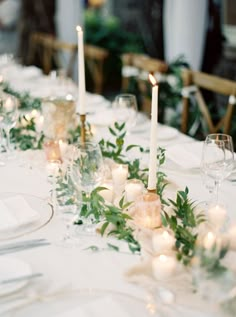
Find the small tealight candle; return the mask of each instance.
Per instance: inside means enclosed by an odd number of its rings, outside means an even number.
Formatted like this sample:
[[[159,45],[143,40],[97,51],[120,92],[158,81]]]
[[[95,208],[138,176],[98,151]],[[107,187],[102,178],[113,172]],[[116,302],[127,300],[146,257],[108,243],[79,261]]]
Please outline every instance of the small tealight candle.
[[[115,164],[112,169],[112,177],[114,184],[120,186],[120,185],[124,185],[127,179],[128,175],[128,166],[124,164]]]
[[[125,191],[126,199],[128,202],[132,202],[136,200],[136,198],[142,194],[144,190],[144,186],[142,182],[140,180],[136,179],[132,179],[128,181],[127,182],[125,186]]]
[[[165,280],[171,277],[175,272],[177,267],[177,263],[175,258],[171,256],[162,254],[154,258],[152,262],[152,269],[154,277],[158,280]]]
[[[212,232],[208,232],[206,236],[205,236],[203,240],[203,244],[204,248],[208,250],[212,249],[212,248],[216,243],[216,235]]]
[[[209,220],[212,224],[218,228],[222,226],[224,223],[226,218],[227,212],[225,208],[223,208],[223,206],[216,204],[218,205],[211,206],[208,211],[208,216]]]
[[[45,141],[44,146],[47,162],[53,161],[58,161],[56,160],[62,161],[61,158],[60,148],[59,145],[58,141],[51,140],[46,142]]]
[[[152,238],[152,243],[154,251],[154,252],[158,253],[162,253],[165,251],[169,251],[174,247],[176,239],[175,239],[173,235],[166,230],[164,229],[159,229],[153,233]]]
[[[106,200],[104,201],[111,203],[113,200],[114,191],[113,190],[113,185],[111,181],[106,181],[108,182],[104,182],[101,186],[101,187],[105,187],[106,189],[103,190],[98,193]]]

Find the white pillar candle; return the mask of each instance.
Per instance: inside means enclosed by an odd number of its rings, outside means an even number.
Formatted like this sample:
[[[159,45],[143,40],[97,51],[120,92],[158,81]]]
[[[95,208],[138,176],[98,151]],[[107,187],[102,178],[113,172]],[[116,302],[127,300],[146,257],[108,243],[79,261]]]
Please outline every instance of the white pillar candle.
[[[163,255],[163,254],[159,256],[154,258],[152,262],[152,269],[154,277],[158,280],[165,280],[171,277],[175,272],[177,267],[177,263],[175,258],[167,255]]]
[[[85,108],[85,75],[84,56],[84,50],[83,35],[83,31],[81,27],[79,26],[76,27],[77,32],[78,46],[78,99],[79,111],[80,115],[84,115],[86,113]]]
[[[34,120],[35,124],[35,128],[37,133],[41,133],[43,131],[44,125],[44,117],[41,115],[37,117],[36,116]]]
[[[224,223],[226,219],[227,212],[225,208],[224,207],[217,204],[218,205],[211,206],[208,211],[208,216],[209,220],[212,224],[218,228],[224,225]]]
[[[114,192],[113,189],[113,185],[111,181],[106,181],[108,182],[105,182],[100,186],[103,187],[107,188],[99,192],[99,194],[103,197],[106,202],[112,203],[113,199]]]
[[[162,229],[158,229],[160,230],[157,230],[153,233],[152,240],[153,249],[155,253],[162,253],[166,251],[169,251],[174,247],[175,243],[176,240],[174,236],[166,230]]]
[[[140,180],[136,179],[131,179],[126,183],[125,188],[126,201],[131,202],[135,201],[137,197],[141,195],[143,193],[144,187],[143,183]]]
[[[216,243],[216,237],[214,233],[212,232],[208,232],[206,236],[204,237],[203,241],[203,245],[205,249],[209,250],[213,248],[213,247]]]
[[[149,78],[153,86],[152,89],[152,100],[151,119],[151,123],[150,140],[150,144],[149,165],[148,185],[148,189],[152,190],[156,189],[157,175],[156,177],[157,167],[157,131],[158,111],[158,86],[156,85],[156,81],[154,77],[150,74],[149,73]]]
[[[66,154],[68,147],[68,143],[62,140],[59,140],[59,146],[62,157],[63,156]]]
[[[123,164],[117,164],[112,167],[112,179],[114,183],[114,184],[119,186],[124,185],[127,179],[128,175],[128,166]]]
[[[236,250],[236,225],[232,225],[229,230],[227,235],[228,237],[229,242],[230,246],[230,247],[232,250]]]
[[[7,98],[5,102],[5,107],[7,111],[12,111],[14,108],[14,102],[12,98],[13,97],[7,97]]]

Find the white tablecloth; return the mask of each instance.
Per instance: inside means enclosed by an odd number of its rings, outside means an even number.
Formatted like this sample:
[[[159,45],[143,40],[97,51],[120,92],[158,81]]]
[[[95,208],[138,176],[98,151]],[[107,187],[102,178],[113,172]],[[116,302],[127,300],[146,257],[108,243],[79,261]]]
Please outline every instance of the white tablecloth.
[[[60,303],[60,313],[64,314],[76,308],[76,302],[80,303],[80,310],[84,308],[82,301],[91,298],[91,303],[99,299],[103,293],[107,303],[109,303],[104,317],[113,315],[111,309],[116,306],[119,299],[123,300],[122,294],[127,294],[127,301],[126,306],[120,306],[126,316],[146,316],[141,314],[143,308],[147,316],[151,316],[145,308],[145,304],[150,303],[147,289],[128,282],[125,277],[125,273],[128,269],[142,260],[141,256],[123,252],[107,251],[93,252],[89,250],[83,250],[86,245],[104,243],[100,238],[81,237],[81,241],[78,246],[61,246],[59,242],[65,230],[65,223],[55,214],[53,218],[46,226],[24,236],[20,237],[16,240],[39,238],[45,238],[50,241],[51,245],[15,253],[14,256],[30,264],[33,272],[43,272],[43,277],[29,283],[29,285],[11,296],[22,295],[26,303],[40,294],[41,298],[30,311],[30,305],[26,306],[26,311],[18,309],[13,312],[2,313],[3,316],[51,316],[50,306],[52,310]],[[43,164],[44,157],[40,151],[36,152],[29,151],[28,153],[19,154],[18,159],[10,162],[0,168],[1,177],[0,186],[0,194],[7,192],[22,193],[30,195],[35,195],[44,199],[48,198],[51,186],[47,179],[47,174]],[[184,170],[167,161],[165,170],[169,180],[176,184],[178,188],[184,189],[187,184],[192,199],[202,201],[208,199],[208,193],[202,182],[199,170],[195,170],[193,174],[190,170]],[[207,304],[199,306],[197,296],[188,294],[185,300],[181,299],[179,303],[184,302],[185,306],[175,304],[174,308],[165,306],[161,307],[157,306],[157,316],[162,316],[163,311],[170,316],[186,316],[190,317],[201,316],[212,316]],[[222,201],[226,204],[230,221],[236,221],[235,203],[233,199],[236,187],[230,181],[225,181],[221,188],[220,194]],[[164,133],[166,127],[159,125],[158,129],[159,139],[159,144],[168,148],[172,145],[183,144],[194,140],[176,131],[171,133]],[[147,119],[139,115],[142,123],[146,120],[146,128],[141,131],[137,131],[127,137],[127,143],[133,143],[148,146],[149,130],[150,123]],[[72,300],[73,304],[70,309],[63,302],[71,289],[77,289],[77,299]],[[5,303],[6,298],[0,298],[0,308],[17,306],[18,302],[14,301]],[[107,129],[99,124],[96,128],[98,138],[107,135]],[[61,291],[62,297],[55,297],[51,300],[45,301],[46,294],[55,294]],[[109,105],[104,99],[104,106]],[[112,303],[107,297],[117,302]],[[45,304],[49,309],[43,310]],[[129,312],[129,301],[132,308]],[[83,292],[88,293],[87,298]],[[0,246],[5,241],[0,241]],[[54,316],[60,316],[59,312]]]

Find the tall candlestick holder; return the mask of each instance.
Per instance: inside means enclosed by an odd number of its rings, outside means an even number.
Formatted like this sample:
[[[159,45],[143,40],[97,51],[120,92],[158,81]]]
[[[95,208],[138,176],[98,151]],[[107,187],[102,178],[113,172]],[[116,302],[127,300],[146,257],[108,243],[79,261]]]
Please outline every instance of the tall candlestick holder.
[[[82,114],[80,115],[81,129],[81,142],[85,143],[86,137],[86,129],[85,125],[86,121],[86,114]]]

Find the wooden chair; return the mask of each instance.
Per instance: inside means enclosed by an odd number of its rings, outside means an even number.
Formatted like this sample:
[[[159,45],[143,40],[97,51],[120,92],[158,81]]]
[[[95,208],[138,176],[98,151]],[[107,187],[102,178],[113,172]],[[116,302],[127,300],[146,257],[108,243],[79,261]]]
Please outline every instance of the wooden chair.
[[[183,86],[184,84],[183,93],[183,108],[181,122],[181,131],[186,134],[188,130],[188,125],[190,106],[188,91],[189,87],[194,92],[197,104],[209,131],[209,133],[215,133],[221,131],[227,134],[230,132],[234,108],[236,101],[236,82],[215,76],[200,72],[189,70],[183,70]],[[200,89],[207,90],[219,94],[224,95],[229,97],[227,106],[226,106],[224,114],[217,123],[214,123],[211,113],[205,101]]]
[[[31,35],[31,42],[28,59],[29,64],[33,63],[36,54],[39,57],[42,65],[42,68],[45,74],[49,74],[54,68],[58,69],[62,67],[63,55],[64,54],[70,55],[69,56],[66,69],[66,76],[72,77],[74,65],[77,57],[77,44],[64,42],[57,39],[53,36],[49,34],[41,33],[36,32]],[[103,88],[104,80],[104,73],[103,68],[105,59],[109,56],[109,52],[105,49],[91,45],[85,44],[84,46],[85,62],[90,73],[93,81],[93,92],[97,93],[101,93]]]
[[[69,57],[67,62],[66,73],[67,76],[72,77],[73,69],[77,54],[77,46],[76,44],[64,42],[57,39],[52,35],[44,33],[34,32],[36,33],[32,33],[30,41],[30,46],[28,58],[28,64],[33,63],[35,56],[37,56],[40,60],[43,70],[45,74],[49,74],[54,68],[62,68],[63,58],[66,59],[66,54]]]
[[[140,54],[127,53],[122,55],[121,60],[122,58],[122,90],[127,92],[129,85],[130,81],[132,77],[135,77],[137,81],[139,91],[141,95],[141,110],[149,114],[150,114],[151,102],[149,94],[150,94],[149,87],[150,89],[150,84],[148,81],[148,74],[151,73],[153,74],[160,73],[162,74],[167,72],[169,66],[164,62],[160,60],[153,58],[149,57],[148,55]],[[126,69],[130,70],[130,76],[128,71],[126,74]]]
[[[101,94],[103,90],[104,80],[104,63],[107,58],[109,54],[108,50],[107,50],[103,48],[88,44],[85,44],[84,47],[85,60],[87,67],[87,68],[90,73],[94,85],[93,92],[100,94]]]

